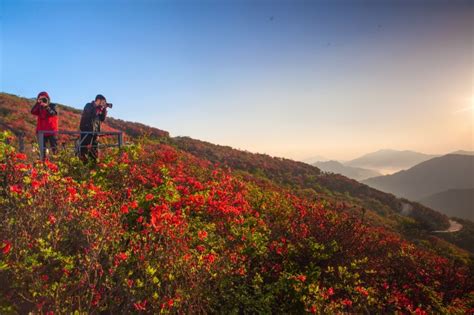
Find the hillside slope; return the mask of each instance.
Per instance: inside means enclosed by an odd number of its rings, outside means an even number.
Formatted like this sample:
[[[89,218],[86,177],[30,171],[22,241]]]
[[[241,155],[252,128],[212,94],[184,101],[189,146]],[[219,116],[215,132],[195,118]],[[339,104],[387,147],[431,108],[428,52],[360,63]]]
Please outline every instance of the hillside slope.
[[[110,129],[119,128],[126,132],[129,137],[139,137],[144,134],[163,142],[168,143],[182,150],[221,165],[228,166],[233,170],[247,176],[280,185],[309,200],[317,201],[324,198],[334,204],[344,204],[348,211],[377,225],[401,232],[408,237],[427,238],[431,230],[443,230],[449,226],[448,218],[441,214],[419,204],[397,198],[392,195],[381,192],[340,175],[328,174],[322,174],[318,168],[303,163],[281,158],[277,158],[262,154],[254,154],[187,138],[170,138],[167,132],[140,124],[126,122],[108,118],[105,125]],[[28,123],[19,126],[33,138],[34,132],[34,119],[28,112],[33,101],[3,93],[0,97],[0,111],[8,114],[0,118],[6,123],[18,129],[17,124],[22,121],[18,117],[26,115]],[[78,124],[80,111],[61,105],[60,118],[61,129],[74,129]],[[410,219],[406,218],[402,209],[410,208]]]
[[[401,215],[403,209],[409,206],[411,210],[410,216],[418,222],[420,228],[428,231],[437,229],[436,226],[446,229],[449,225],[447,217],[420,204],[396,198],[395,196],[377,190],[341,175],[321,173],[318,168],[303,163],[285,159],[273,157],[263,154],[255,154],[234,149],[230,147],[217,145],[187,137],[177,137],[171,139],[171,143],[175,144],[178,148],[204,158],[215,163],[219,163],[241,171],[272,180],[278,184],[292,189],[301,196],[317,199],[319,195],[324,195],[336,201],[351,204],[360,215],[366,210],[383,218],[382,222],[392,222],[396,224],[403,221]]]
[[[55,162],[29,163],[25,155],[16,153],[0,135],[0,176],[5,179],[0,184],[0,281],[0,312],[5,313],[121,313],[293,313],[355,313],[432,312],[437,313],[466,312],[473,302],[469,295],[473,288],[472,274],[465,262],[447,258],[409,242],[396,233],[365,224],[356,216],[352,216],[344,204],[334,205],[327,201],[309,202],[272,183],[234,177],[231,172],[168,145],[158,143],[133,145],[121,150],[109,149],[97,167],[85,165],[75,158],[60,154]]]
[[[453,189],[434,194],[420,200],[420,203],[430,207],[439,211],[451,217],[455,217],[462,218],[470,220],[474,222],[474,189]]]

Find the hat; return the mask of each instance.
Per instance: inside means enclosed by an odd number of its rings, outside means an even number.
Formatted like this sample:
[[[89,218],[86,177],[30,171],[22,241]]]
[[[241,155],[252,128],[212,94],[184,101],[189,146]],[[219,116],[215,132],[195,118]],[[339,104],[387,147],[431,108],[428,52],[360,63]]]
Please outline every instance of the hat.
[[[95,99],[96,100],[102,100],[106,101],[106,99],[102,94],[98,94]]]
[[[38,94],[37,99],[38,99],[42,97],[46,97],[49,101],[50,99],[49,94],[47,92],[43,91],[44,92],[41,92]]]

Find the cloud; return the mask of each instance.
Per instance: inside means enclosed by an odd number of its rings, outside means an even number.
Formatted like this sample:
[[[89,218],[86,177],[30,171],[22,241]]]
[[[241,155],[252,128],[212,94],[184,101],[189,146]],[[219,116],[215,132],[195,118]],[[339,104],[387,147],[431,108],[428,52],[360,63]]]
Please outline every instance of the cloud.
[[[457,114],[469,111],[473,111],[474,113],[474,105],[471,105],[457,110],[453,112],[455,113],[453,114]]]

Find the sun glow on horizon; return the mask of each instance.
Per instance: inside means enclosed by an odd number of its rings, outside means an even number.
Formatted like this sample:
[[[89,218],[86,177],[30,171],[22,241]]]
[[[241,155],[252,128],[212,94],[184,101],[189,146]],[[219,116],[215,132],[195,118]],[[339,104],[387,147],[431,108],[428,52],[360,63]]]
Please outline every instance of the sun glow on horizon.
[[[469,105],[454,111],[454,114],[457,114],[465,112],[471,111],[474,116],[474,94],[472,97],[471,95],[469,102],[467,103],[471,103]]]
[[[470,105],[470,106],[465,107],[457,110],[454,112],[455,114],[465,112],[474,110],[474,105]]]

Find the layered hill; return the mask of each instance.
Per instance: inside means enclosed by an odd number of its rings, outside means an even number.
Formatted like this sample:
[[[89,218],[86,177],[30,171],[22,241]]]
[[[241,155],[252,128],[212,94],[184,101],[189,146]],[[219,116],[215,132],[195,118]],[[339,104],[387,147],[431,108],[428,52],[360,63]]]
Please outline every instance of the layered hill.
[[[450,217],[454,217],[467,219],[474,222],[474,189],[451,189],[443,192],[436,193],[420,200],[420,204],[421,203],[449,216]]]
[[[383,173],[383,174],[390,173],[410,168],[424,161],[434,158],[435,156],[408,150],[401,151],[385,149],[386,150],[381,150],[371,153],[369,153],[353,160],[346,162],[345,165],[350,166],[376,170]]]
[[[375,188],[403,197],[413,200],[419,200],[441,192],[453,189],[469,189],[474,188],[474,156],[470,155],[453,154],[449,154],[444,156],[431,159],[415,166],[408,170],[389,175],[367,179],[363,182]]]
[[[457,151],[449,153],[451,154],[466,155],[474,155],[474,151],[460,150]]]
[[[52,161],[38,162],[31,156],[20,154],[5,141],[8,135],[0,134],[0,264],[0,309],[1,313],[196,313],[422,313],[466,313],[472,308],[473,277],[468,255],[429,232],[429,228],[444,225],[445,217],[432,210],[378,191],[339,175],[323,174],[319,169],[303,163],[240,151],[187,138],[161,137],[139,140],[130,135],[130,144],[121,150],[110,148],[104,151],[99,164],[84,165],[79,159],[61,153]],[[409,208],[411,217],[404,217],[401,211]],[[9,101],[23,100],[7,94]],[[3,123],[13,128],[6,119]]]
[[[335,173],[340,174],[349,178],[359,181],[373,177],[381,176],[382,174],[378,172],[373,170],[356,167],[347,166],[337,161],[326,161],[324,162],[316,162],[311,164],[322,170],[322,171]]]

